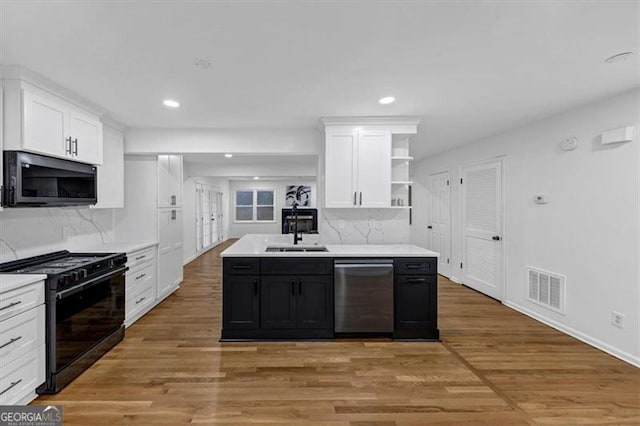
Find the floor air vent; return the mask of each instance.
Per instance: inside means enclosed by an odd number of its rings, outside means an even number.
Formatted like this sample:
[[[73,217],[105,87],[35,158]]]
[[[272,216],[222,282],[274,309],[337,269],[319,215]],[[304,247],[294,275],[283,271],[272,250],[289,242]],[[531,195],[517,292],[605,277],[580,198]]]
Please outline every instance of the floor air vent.
[[[565,288],[566,278],[561,275],[541,270],[536,268],[528,267],[527,271],[528,275],[528,299],[533,302],[541,305],[556,312],[564,314],[565,308]]]

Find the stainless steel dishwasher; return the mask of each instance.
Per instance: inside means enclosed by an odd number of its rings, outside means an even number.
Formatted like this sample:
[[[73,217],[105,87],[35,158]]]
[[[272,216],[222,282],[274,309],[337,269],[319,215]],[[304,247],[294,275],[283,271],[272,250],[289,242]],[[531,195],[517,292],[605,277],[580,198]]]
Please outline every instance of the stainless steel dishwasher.
[[[335,279],[334,283],[335,321],[335,333],[393,333],[394,322],[393,275],[393,259],[352,259],[350,260],[338,260],[334,262]]]

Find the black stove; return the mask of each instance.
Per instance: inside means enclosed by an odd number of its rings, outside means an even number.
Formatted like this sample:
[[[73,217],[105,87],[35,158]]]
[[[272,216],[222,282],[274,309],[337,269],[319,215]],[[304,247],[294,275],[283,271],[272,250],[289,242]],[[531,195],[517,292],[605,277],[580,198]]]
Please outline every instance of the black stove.
[[[27,274],[45,274],[46,336],[46,349],[47,381],[36,390],[39,394],[55,393],[60,390],[124,338],[126,254],[122,253],[72,253],[68,251],[59,251],[53,253],[0,264],[0,273]]]
[[[27,274],[46,274],[48,277],[46,282],[49,289],[56,289],[60,290],[74,286],[81,283],[86,279],[113,269],[126,263],[126,255],[122,253],[71,253],[67,251],[57,251],[49,254],[27,258],[21,260],[0,264],[0,272],[4,273]]]

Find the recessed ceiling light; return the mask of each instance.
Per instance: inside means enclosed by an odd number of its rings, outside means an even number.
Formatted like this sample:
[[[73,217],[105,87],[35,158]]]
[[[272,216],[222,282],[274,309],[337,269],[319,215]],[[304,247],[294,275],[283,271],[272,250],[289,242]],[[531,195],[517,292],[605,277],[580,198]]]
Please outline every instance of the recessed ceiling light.
[[[379,103],[382,104],[390,104],[394,102],[395,100],[395,98],[390,96],[388,97],[384,97],[379,100]]]
[[[206,70],[211,68],[212,64],[210,61],[202,58],[196,58],[193,63],[195,67],[201,69]]]
[[[254,176],[253,179],[256,180],[260,179],[258,176]]]
[[[164,105],[171,108],[178,108],[180,107],[180,103],[174,100],[168,99],[167,99],[163,101],[163,103]]]
[[[226,158],[232,158],[233,156],[233,154],[228,153],[224,155]]]
[[[612,63],[625,61],[629,59],[633,56],[633,52],[623,52],[618,54],[617,54],[610,57],[605,60],[605,63],[611,64]]]

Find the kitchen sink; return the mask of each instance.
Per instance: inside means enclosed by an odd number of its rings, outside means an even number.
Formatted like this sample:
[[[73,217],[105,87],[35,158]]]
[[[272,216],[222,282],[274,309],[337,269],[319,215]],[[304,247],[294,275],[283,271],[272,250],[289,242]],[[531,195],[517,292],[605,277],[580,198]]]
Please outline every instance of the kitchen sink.
[[[285,246],[287,247],[279,246],[268,246],[265,251],[268,252],[328,252],[327,248],[323,246],[305,246],[301,247]]]

